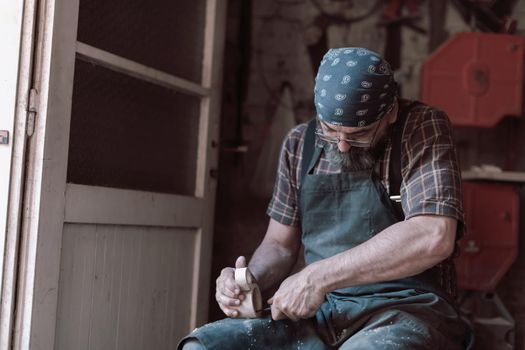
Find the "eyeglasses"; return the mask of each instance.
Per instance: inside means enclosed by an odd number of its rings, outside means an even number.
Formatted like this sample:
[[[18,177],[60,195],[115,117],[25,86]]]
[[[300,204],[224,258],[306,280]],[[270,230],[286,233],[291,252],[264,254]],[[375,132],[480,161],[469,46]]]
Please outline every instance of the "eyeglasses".
[[[371,147],[374,141],[376,134],[383,119],[392,111],[395,104],[395,100],[389,107],[386,112],[384,117],[378,121],[376,127],[372,129],[374,130],[372,136],[367,140],[358,139],[352,138],[340,138],[339,136],[335,137],[326,135],[323,129],[318,127],[315,132],[315,133],[320,140],[330,143],[338,144],[339,142],[343,141],[354,147],[368,148]]]
[[[339,142],[343,141],[354,147],[368,148],[372,145],[382,120],[382,118],[377,124],[375,128],[373,128],[373,133],[369,139],[365,140],[361,139],[349,138],[344,138],[329,136],[325,134],[322,128],[317,128],[315,133],[320,140],[330,143],[338,144]]]

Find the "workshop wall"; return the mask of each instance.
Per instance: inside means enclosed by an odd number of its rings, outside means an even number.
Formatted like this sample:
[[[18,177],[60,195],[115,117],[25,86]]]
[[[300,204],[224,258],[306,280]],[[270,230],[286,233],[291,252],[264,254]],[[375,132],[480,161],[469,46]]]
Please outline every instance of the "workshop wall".
[[[405,8],[400,16],[384,5],[384,1],[276,0],[261,1],[229,0],[225,56],[223,102],[221,119],[221,144],[215,226],[212,286],[223,267],[233,265],[238,255],[250,256],[264,235],[268,221],[265,211],[270,198],[280,144],[290,125],[306,121],[314,116],[312,97],[314,75],[319,61],[328,47],[347,46],[365,46],[384,54],[396,71],[396,78],[401,85],[403,97],[415,99],[419,97],[419,72],[422,62],[453,33],[470,30],[455,8],[447,1],[423,1],[415,9]],[[525,171],[525,120],[507,119],[491,130],[456,129],[456,139],[463,170],[479,164],[492,164],[507,170]],[[518,261],[504,279],[498,291],[517,322],[517,345],[524,344],[525,314],[525,299],[521,295],[525,278],[525,240],[521,239]],[[507,1],[507,8],[515,19],[525,19],[525,0]],[[210,292],[210,321],[223,317],[214,300],[214,291]],[[525,20],[518,24],[517,35],[525,35]]]

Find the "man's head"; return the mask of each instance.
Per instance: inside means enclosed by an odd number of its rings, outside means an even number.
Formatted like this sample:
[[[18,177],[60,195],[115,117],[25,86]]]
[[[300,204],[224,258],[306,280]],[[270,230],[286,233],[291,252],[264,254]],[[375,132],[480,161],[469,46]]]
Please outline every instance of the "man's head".
[[[350,170],[358,170],[372,161],[365,160],[364,164],[359,164],[359,158],[373,155],[373,151],[383,140],[389,125],[395,121],[397,113],[397,86],[389,65],[379,54],[363,48],[341,48],[329,50],[321,62],[315,82],[314,94],[318,120],[318,137],[325,141],[327,154],[331,160]],[[354,163],[351,167],[349,163]]]

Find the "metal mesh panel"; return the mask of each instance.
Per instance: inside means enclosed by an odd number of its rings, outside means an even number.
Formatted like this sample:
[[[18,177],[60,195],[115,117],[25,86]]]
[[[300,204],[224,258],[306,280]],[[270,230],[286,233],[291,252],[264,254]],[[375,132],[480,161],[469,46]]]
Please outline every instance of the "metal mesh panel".
[[[78,31],[78,40],[85,43],[135,61],[178,76],[200,83],[202,66],[206,0],[158,0],[154,1],[140,0],[80,0]]]
[[[104,186],[178,194],[194,195],[200,104],[200,98],[178,93],[137,79],[77,60],[75,69],[68,168],[68,182],[82,184]]]

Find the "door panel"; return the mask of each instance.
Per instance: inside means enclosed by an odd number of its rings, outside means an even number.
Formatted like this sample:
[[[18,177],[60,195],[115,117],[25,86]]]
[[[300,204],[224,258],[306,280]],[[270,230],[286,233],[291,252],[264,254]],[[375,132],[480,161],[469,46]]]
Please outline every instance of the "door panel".
[[[96,41],[85,32],[102,30],[92,23],[97,18],[79,22],[78,12],[89,0],[43,0],[41,14],[42,56],[39,110],[35,135],[31,138],[28,165],[20,283],[15,347],[27,349],[80,348],[103,349],[172,349],[181,336],[206,320],[216,179],[209,174],[217,165],[217,150],[226,2],[215,0],[198,1],[202,13],[169,11],[172,1],[161,1],[158,8],[151,5],[146,8],[156,14],[161,6],[169,15],[157,13],[157,20],[187,23],[183,16],[202,16],[199,29],[184,30],[165,23],[159,26],[164,37],[143,38],[151,21],[142,13],[121,15],[118,11],[142,10],[134,4],[117,1],[107,5],[120,4],[109,18],[117,28],[112,31],[108,26]],[[147,52],[139,55],[140,48],[169,56],[169,63],[158,61]],[[178,51],[186,45],[200,47],[200,54],[189,48],[187,57]],[[162,45],[150,47],[144,43],[148,40],[161,40]],[[190,66],[164,66],[185,59]],[[138,43],[134,48],[132,32]],[[103,41],[114,35],[113,41]]]
[[[180,229],[111,225],[65,224],[62,245],[61,276],[57,322],[56,349],[173,349],[181,337],[189,331],[191,304],[193,259],[197,232],[193,229]]]

